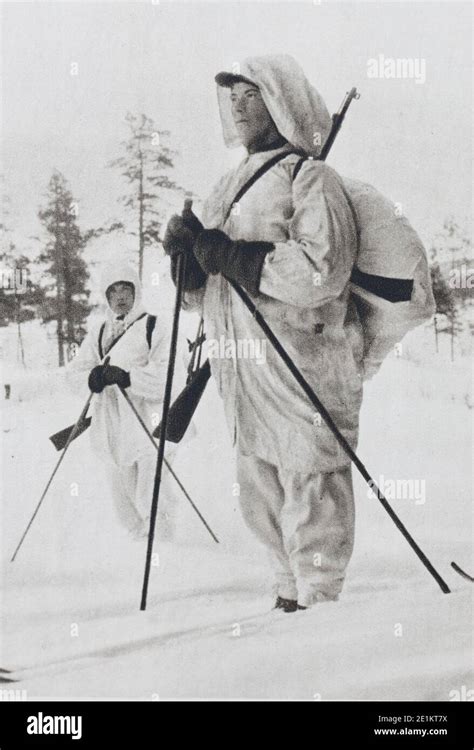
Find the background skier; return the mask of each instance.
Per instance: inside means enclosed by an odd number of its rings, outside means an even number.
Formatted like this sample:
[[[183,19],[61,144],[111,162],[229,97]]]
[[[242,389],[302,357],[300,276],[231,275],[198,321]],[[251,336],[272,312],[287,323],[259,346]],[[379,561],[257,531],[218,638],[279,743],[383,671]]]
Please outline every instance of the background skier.
[[[156,462],[156,453],[118,387],[124,388],[151,433],[160,417],[169,351],[170,328],[167,320],[161,317],[156,320],[153,329],[141,301],[141,285],[137,274],[127,263],[114,261],[103,270],[101,287],[107,307],[106,320],[92,325],[77,355],[70,364],[68,377],[75,385],[78,372],[87,373],[88,386],[96,395],[92,402],[92,421],[90,430],[93,449],[104,463],[116,510],[122,523],[134,537],[141,538],[147,534]],[[164,470],[164,484],[158,519],[158,533],[168,537],[172,531],[173,504],[169,477]],[[107,354],[111,358],[106,368],[100,363]],[[179,368],[176,383],[179,388]]]
[[[339,176],[322,162],[308,159],[294,175],[302,154],[316,157],[329,132],[332,121],[322,100],[291,56],[282,55],[247,58],[238,74],[223,72],[216,76],[224,139],[228,146],[244,144],[248,152],[241,164],[220,180],[204,206],[203,224],[188,210],[170,220],[164,244],[175,276],[177,253],[187,252],[185,309],[200,309],[206,322],[208,340],[256,340],[263,336],[257,324],[225,280],[224,274],[239,283],[252,295],[264,317],[323,402],[348,441],[355,448],[358,436],[358,418],[362,395],[362,329],[349,293],[349,281],[358,248],[354,214]],[[241,510],[248,526],[268,548],[276,581],[276,606],[290,612],[338,597],[353,548],[354,506],[350,460],[318,417],[271,346],[266,348],[267,360],[263,366],[250,359],[211,359],[211,365],[224,405],[233,443],[236,447]],[[229,213],[236,194],[261,165],[279,153],[286,155],[252,185]]]

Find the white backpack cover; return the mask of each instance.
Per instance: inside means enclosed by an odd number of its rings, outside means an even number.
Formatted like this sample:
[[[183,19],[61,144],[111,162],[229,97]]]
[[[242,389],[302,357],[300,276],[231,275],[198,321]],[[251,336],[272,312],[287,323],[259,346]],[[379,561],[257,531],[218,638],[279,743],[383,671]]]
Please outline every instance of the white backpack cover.
[[[354,179],[343,178],[343,182],[356,216],[359,239],[359,245],[357,261],[351,277],[351,291],[358,310],[364,333],[364,365],[366,377],[370,377],[378,370],[386,356],[409,331],[429,319],[435,311],[435,306],[426,252],[418,235],[392,202],[370,185]]]

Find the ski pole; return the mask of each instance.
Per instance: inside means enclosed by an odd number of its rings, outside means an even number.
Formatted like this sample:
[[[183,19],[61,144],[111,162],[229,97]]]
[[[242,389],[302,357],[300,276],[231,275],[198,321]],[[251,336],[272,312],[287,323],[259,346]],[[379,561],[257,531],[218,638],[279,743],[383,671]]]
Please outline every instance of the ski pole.
[[[361,461],[337,427],[330,414],[324,406],[310,385],[296,366],[253,302],[244,290],[235,281],[225,277],[252,315],[311,402],[317,410],[336,439],[372,490],[376,491],[378,499],[390,517],[407,541],[423,564],[437,582],[443,593],[450,593],[450,589],[411,535],[391,506]]]
[[[44,490],[29,522],[15,550],[10,562],[14,561],[18,552],[21,547],[38,512],[52,482],[60,466],[71,443],[74,439],[87,412],[94,393],[92,391],[89,395],[85,405],[78,419],[74,425],[70,433],[57,463]],[[110,357],[107,357],[104,361],[104,365],[108,364]]]
[[[163,461],[168,470],[180,488],[186,498],[215,542],[219,543],[218,539],[200,512],[166,458],[164,456]],[[124,388],[118,386],[120,390],[147,436],[157,452],[159,448],[152,435],[148,429],[144,421]]]
[[[180,253],[177,259],[177,278],[175,304],[171,339],[166,382],[162,409],[161,430],[159,440],[157,461],[154,481],[145,567],[140,608],[142,611],[146,610],[147,597],[153,547],[155,525],[156,521],[164,456],[168,417],[169,412],[176,354],[179,319],[184,281],[185,265],[186,261],[184,255]]]

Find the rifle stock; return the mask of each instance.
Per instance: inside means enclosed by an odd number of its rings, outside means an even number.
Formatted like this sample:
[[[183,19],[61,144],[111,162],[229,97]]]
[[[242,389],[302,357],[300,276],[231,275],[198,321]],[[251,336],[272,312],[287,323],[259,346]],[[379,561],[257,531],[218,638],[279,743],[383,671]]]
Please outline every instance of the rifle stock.
[[[166,440],[176,443],[180,442],[187,430],[204,391],[211,374],[209,359],[198,369],[193,374],[191,381],[187,384],[175,400],[169,410],[166,434]],[[161,432],[161,422],[153,433],[153,437],[159,437]]]
[[[61,451],[67,443],[75,425],[71,425],[48,437],[53,444],[57,451]],[[75,439],[81,434],[88,429],[91,423],[92,419],[91,417],[86,417],[81,422],[76,429]]]

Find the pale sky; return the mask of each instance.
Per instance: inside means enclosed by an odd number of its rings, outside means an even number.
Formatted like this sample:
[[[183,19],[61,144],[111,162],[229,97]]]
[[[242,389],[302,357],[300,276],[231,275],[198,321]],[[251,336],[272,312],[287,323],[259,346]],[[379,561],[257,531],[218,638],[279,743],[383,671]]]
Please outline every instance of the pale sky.
[[[330,112],[336,111],[346,91],[356,84],[362,98],[353,104],[328,162],[342,174],[369,181],[400,204],[426,243],[430,241],[449,214],[465,222],[471,211],[472,185],[471,118],[471,3],[454,2],[236,2],[148,2],[19,2],[2,4],[2,146],[6,190],[12,201],[10,223],[20,244],[39,231],[36,214],[54,167],[63,171],[79,204],[79,223],[85,228],[121,216],[116,200],[121,191],[120,177],[104,165],[120,153],[119,142],[127,135],[122,121],[127,111],[144,112],[155,119],[160,129],[170,129],[173,147],[180,151],[176,176],[183,186],[205,197],[221,174],[241,158],[240,150],[230,151],[223,146],[213,76],[249,55],[281,52],[294,55],[325,99]],[[387,58],[412,58],[426,61],[426,83],[418,84],[412,79],[374,79],[367,76],[367,60],[382,54]],[[71,63],[78,63],[78,76],[71,75]]]

